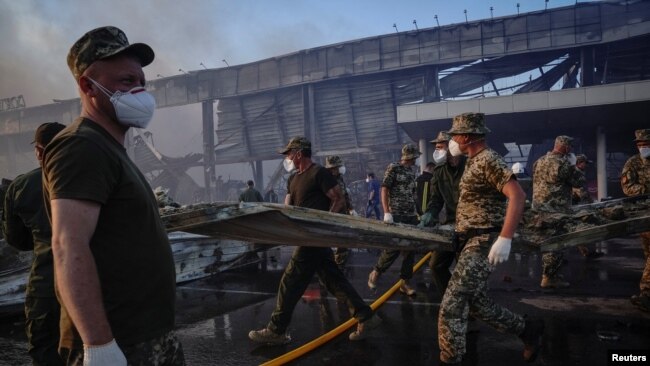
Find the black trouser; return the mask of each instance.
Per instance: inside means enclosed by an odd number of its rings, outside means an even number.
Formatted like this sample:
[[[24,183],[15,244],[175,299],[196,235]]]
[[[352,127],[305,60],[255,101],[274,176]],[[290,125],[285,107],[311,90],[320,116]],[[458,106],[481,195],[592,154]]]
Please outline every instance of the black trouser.
[[[28,353],[32,359],[34,365],[65,365],[58,353],[59,336],[60,305],[55,297],[37,297],[27,296],[25,300],[26,332],[28,339]]]
[[[330,248],[312,247],[297,247],[294,252],[285,270],[279,286],[276,307],[272,314],[271,319],[267,327],[275,333],[281,334],[286,332],[296,305],[304,293],[315,274],[319,276],[321,283],[338,299],[344,300],[350,310],[351,315],[360,321],[364,321],[372,316],[373,311],[362,299],[336,264],[334,260],[333,252]]]
[[[441,297],[443,296],[451,277],[450,267],[456,257],[457,253],[452,251],[431,251],[432,255],[429,262],[429,265],[432,271],[432,279]]]
[[[413,277],[414,251],[390,250],[383,250],[381,255],[374,269],[380,273],[384,273],[394,262],[399,257],[401,253],[404,257],[400,271],[400,279],[409,280]],[[418,224],[417,216],[393,215],[393,221],[396,223],[400,223],[414,225]]]

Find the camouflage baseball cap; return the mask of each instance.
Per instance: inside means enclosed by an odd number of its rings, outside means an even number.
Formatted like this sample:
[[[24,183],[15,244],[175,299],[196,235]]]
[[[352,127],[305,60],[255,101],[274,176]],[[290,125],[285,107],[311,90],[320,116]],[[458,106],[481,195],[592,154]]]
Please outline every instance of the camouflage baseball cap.
[[[650,141],[650,129],[640,129],[635,131],[635,142],[640,141]]]
[[[485,126],[484,117],[484,113],[464,113],[459,115],[458,115],[453,118],[452,127],[447,133],[451,135],[464,134],[485,134],[491,132],[490,129]]]
[[[440,131],[438,134],[436,139],[429,141],[434,144],[435,144],[443,142],[448,142],[451,138],[449,134],[445,131]]]
[[[150,64],[153,60],[155,55],[151,47],[143,43],[139,43],[129,44],[128,40],[124,32],[117,28],[112,26],[106,26],[91,30],[74,43],[69,52],[67,58],[68,65],[75,79],[78,80],[85,70],[95,61],[113,56],[123,52],[127,52],[137,57],[143,67]]]
[[[338,156],[328,156],[326,159],[325,164],[325,168],[334,168],[338,167],[343,166],[343,164],[342,159]]]
[[[561,136],[557,136],[555,140],[555,145],[571,146],[574,139],[572,137],[564,135],[559,135]]]
[[[593,161],[588,159],[586,155],[584,154],[577,154],[576,157],[576,163],[585,162],[589,164],[593,164]]]
[[[418,149],[417,147],[412,144],[407,144],[403,146],[401,153],[401,160],[410,160],[418,158],[421,154]]]
[[[283,154],[287,154],[290,150],[311,150],[311,143],[306,137],[298,136],[293,138],[292,138],[286,146],[286,147],[280,150],[279,153],[285,155]]]

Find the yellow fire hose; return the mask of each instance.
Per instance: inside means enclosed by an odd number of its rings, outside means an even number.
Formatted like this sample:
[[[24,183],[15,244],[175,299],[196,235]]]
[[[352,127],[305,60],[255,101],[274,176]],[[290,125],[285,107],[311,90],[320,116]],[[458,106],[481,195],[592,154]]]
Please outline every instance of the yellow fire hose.
[[[358,322],[355,318],[350,318],[350,319],[330,331],[315,339],[279,357],[261,364],[261,366],[272,366],[281,365],[291,361],[317,348],[343,333]],[[399,288],[401,283],[401,279],[385,293],[369,306],[374,310],[375,310],[385,303]],[[419,261],[414,265],[413,272],[416,272],[431,256],[431,252],[429,252]]]

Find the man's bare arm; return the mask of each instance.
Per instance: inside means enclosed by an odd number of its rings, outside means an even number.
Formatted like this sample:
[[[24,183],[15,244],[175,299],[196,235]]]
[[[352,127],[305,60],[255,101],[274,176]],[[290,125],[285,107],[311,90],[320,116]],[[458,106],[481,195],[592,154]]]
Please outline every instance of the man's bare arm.
[[[390,213],[389,198],[389,192],[388,188],[382,186],[381,189],[380,193],[382,208],[385,213]]]
[[[52,248],[55,270],[55,278],[60,297],[84,343],[88,345],[102,345],[111,341],[113,336],[103,304],[100,283],[94,258],[90,250],[89,244],[96,227],[101,207],[98,203],[88,201],[64,199],[56,199],[51,201],[52,217]]]
[[[330,212],[338,213],[343,208],[345,203],[340,189],[338,185],[337,185],[332,188],[326,192],[326,196],[330,199]]]
[[[503,188],[502,192],[508,199],[508,203],[503,226],[500,235],[505,238],[513,238],[514,234],[523,214],[525,202],[525,194],[518,182],[514,179],[510,179]]]

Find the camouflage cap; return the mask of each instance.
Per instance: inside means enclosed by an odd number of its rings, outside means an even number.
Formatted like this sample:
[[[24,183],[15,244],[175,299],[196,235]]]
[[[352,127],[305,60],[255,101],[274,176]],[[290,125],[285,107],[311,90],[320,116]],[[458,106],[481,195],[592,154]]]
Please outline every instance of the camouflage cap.
[[[650,129],[640,129],[635,131],[635,142],[640,141],[650,141]]]
[[[298,136],[293,138],[292,138],[284,148],[279,151],[280,154],[286,154],[291,150],[311,150],[311,143],[306,137]]]
[[[453,118],[452,127],[447,133],[451,135],[464,134],[485,134],[491,132],[490,129],[485,126],[484,117],[484,113],[464,113],[459,115],[458,115]]]
[[[434,144],[435,144],[443,142],[448,142],[451,138],[451,136],[445,131],[440,131],[437,136],[436,139],[429,141]]]
[[[564,135],[559,135],[561,136],[557,136],[555,140],[555,145],[570,146],[572,145],[572,141],[574,140],[572,137]]]
[[[48,122],[42,124],[36,129],[34,137],[32,144],[37,143],[45,147],[61,130],[63,130],[66,126],[57,122]]]
[[[91,30],[74,43],[69,52],[67,58],[68,65],[75,79],[78,80],[85,70],[93,63],[98,60],[110,57],[120,53],[127,52],[137,57],[143,67],[150,64],[153,60],[155,55],[151,47],[143,43],[139,43],[129,44],[128,40],[124,32],[117,28],[112,26],[106,26]]]
[[[343,166],[343,162],[341,158],[338,156],[328,156],[326,159],[325,164],[325,168],[334,168],[338,167]]]
[[[586,155],[584,154],[577,154],[576,157],[576,163],[585,162],[589,164],[593,164],[593,161],[588,159]]]
[[[412,160],[418,158],[421,154],[416,146],[412,144],[407,144],[403,146],[401,153],[401,160]]]

